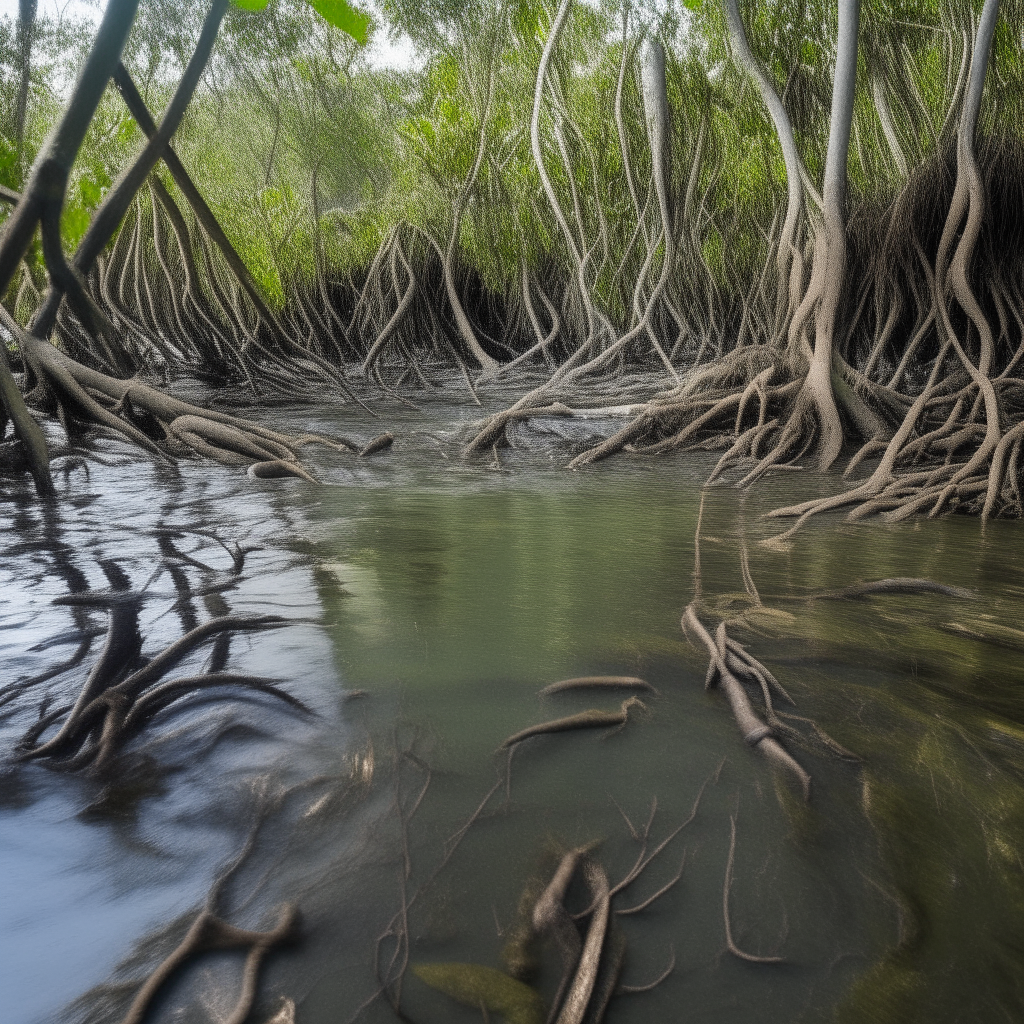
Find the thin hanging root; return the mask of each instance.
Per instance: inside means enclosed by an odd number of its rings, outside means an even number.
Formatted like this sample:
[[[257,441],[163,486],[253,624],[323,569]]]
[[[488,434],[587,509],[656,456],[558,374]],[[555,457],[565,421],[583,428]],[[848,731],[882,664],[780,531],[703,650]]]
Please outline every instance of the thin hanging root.
[[[567,679],[550,684],[539,691],[540,696],[547,696],[570,690],[583,689],[595,689],[599,690],[614,689],[628,689],[643,690],[657,695],[657,689],[644,680],[637,677],[615,676],[591,676]]]
[[[628,818],[623,814],[631,833],[641,844],[641,849],[634,864],[622,879],[610,890],[613,897],[624,891],[636,881],[653,861],[695,818],[702,798],[708,783],[717,778],[725,761],[723,757],[715,772],[708,776],[699,789],[688,818],[671,832],[648,855],[647,850],[650,832],[657,808],[657,799],[653,801],[649,818],[642,835],[638,835]]]
[[[736,818],[734,814],[730,818],[731,829],[729,853],[727,860],[723,893],[723,911],[727,948],[731,953],[741,959],[754,963],[785,963],[784,958],[775,956],[760,956],[744,952],[735,944],[732,934],[729,905],[729,899],[732,882],[736,839]]]
[[[697,616],[692,602],[685,611],[681,621],[682,629],[689,638],[690,630],[703,642],[709,653],[710,662],[706,686],[710,685],[716,677],[721,680],[723,689],[730,704],[735,718],[746,743],[757,749],[771,762],[793,775],[799,783],[805,800],[809,800],[811,792],[811,777],[781,745],[773,735],[773,728],[760,719],[754,710],[740,682],[729,667],[724,623],[720,624],[718,634],[719,644],[710,636]]]
[[[684,851],[679,870],[675,876],[660,889],[642,902],[631,907],[620,909],[616,909],[616,914],[620,916],[628,916],[642,911],[650,906],[675,886],[681,878],[685,867],[686,859],[686,852]]]
[[[400,1013],[391,990],[400,987],[408,962],[408,914],[419,899],[447,865],[471,828],[481,816],[493,796],[506,782],[500,774],[496,781],[461,828],[447,840],[443,857],[430,875],[411,896],[407,896],[404,866],[400,878],[402,900],[401,906],[382,933],[377,937],[374,948],[374,969],[378,982],[378,987],[356,1010],[349,1020],[349,1024],[353,1024],[367,1008],[382,998],[386,998],[395,1010]],[[389,939],[395,939],[396,949],[386,969],[382,974],[381,955],[382,946]],[[426,790],[425,785],[416,802],[417,808]],[[399,968],[395,975],[396,964]]]
[[[508,749],[533,736],[574,730],[615,727],[622,728],[628,720],[628,714],[631,707],[647,707],[637,697],[631,697],[622,702],[619,712],[608,712],[592,709],[579,714],[534,725],[508,737],[500,744],[499,749]]]
[[[666,970],[653,981],[643,986],[634,986],[620,985],[617,989],[615,994],[640,994],[652,991],[666,980],[671,975],[675,968],[676,964],[676,957],[674,946],[670,944],[670,961]]]

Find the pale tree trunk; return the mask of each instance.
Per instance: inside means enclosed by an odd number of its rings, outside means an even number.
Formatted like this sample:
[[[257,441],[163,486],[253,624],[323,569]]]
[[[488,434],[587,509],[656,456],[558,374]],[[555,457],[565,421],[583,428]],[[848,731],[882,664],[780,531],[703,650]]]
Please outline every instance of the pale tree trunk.
[[[802,179],[806,176],[796,144],[791,121],[776,90],[758,63],[749,45],[740,13],[738,0],[723,0],[732,46],[735,56],[744,69],[754,80],[772,119],[782,151],[787,177],[787,206],[777,253],[777,327],[780,333],[784,333],[786,320],[794,313],[798,297],[790,294],[788,314],[786,297],[795,253],[794,242],[803,205]]]
[[[819,246],[824,245],[821,288],[815,312],[815,336],[812,356],[805,386],[818,411],[821,430],[819,460],[822,470],[831,466],[839,455],[843,440],[843,431],[832,386],[832,362],[837,315],[846,269],[846,199],[848,154],[853,115],[856,80],[860,0],[837,0],[838,18],[837,58],[833,88],[829,138],[823,188],[823,213],[815,244],[817,262]]]

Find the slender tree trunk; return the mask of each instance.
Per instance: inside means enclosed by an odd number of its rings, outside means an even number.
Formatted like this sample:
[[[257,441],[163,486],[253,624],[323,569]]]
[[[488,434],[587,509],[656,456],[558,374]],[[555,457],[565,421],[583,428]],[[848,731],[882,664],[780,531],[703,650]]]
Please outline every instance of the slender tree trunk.
[[[732,46],[740,63],[755,82],[772,119],[782,151],[787,177],[787,209],[780,236],[777,257],[777,336],[785,334],[787,322],[795,311],[792,307],[785,311],[792,264],[796,253],[794,243],[803,205],[802,180],[806,175],[796,144],[791,121],[776,90],[758,63],[748,43],[737,0],[725,0],[725,10]],[[839,0],[841,8],[845,0]]]
[[[40,150],[30,172],[21,199],[5,223],[0,238],[0,295],[6,291],[48,205],[56,204],[58,212],[63,204],[69,173],[113,70],[117,63],[134,19],[139,0],[109,0],[90,52],[61,119]],[[0,363],[0,394],[28,455],[31,470],[39,495],[49,495],[53,490],[45,442],[23,402],[4,358]]]
[[[171,146],[167,145],[161,155],[174,181],[204,231],[217,247],[261,318],[278,342],[286,347],[290,345],[287,333],[260,293],[246,266]],[[140,93],[123,65],[119,65],[114,74],[114,80],[133,118],[146,135],[152,139],[156,134],[157,128]]]
[[[109,191],[94,215],[74,257],[72,270],[82,278],[91,271],[97,257],[112,237],[138,192],[157,163],[184,116],[207,63],[228,5],[228,0],[213,0],[209,9],[194,51],[157,131],[149,140],[143,151]],[[31,332],[44,339],[51,334],[63,294],[54,282],[30,326]]]
[[[24,134],[28,93],[30,82],[32,45],[37,11],[37,0],[19,0],[18,42],[20,66],[20,79],[15,112],[15,142],[20,160],[23,156]]]
[[[31,170],[19,204],[5,223],[0,238],[0,293],[6,291],[21,259],[27,249],[47,203],[62,204],[70,170],[111,75],[118,62],[140,0],[109,0],[94,42],[67,106],[58,124],[40,150]]]
[[[832,362],[837,314],[844,284],[847,256],[846,239],[846,201],[848,156],[856,85],[860,0],[837,0],[838,20],[837,58],[833,89],[829,139],[823,187],[823,222],[814,246],[825,245],[822,290],[815,313],[815,343],[806,385],[817,407],[821,422],[819,461],[823,470],[831,466],[840,453],[844,436],[832,386]]]

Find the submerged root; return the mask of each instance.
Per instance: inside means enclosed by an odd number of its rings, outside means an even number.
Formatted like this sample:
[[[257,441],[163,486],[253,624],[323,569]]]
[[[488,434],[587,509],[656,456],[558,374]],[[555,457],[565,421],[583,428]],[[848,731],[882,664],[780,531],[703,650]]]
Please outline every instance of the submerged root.
[[[716,638],[712,638],[700,621],[691,602],[684,613],[680,624],[688,637],[691,632],[703,643],[708,652],[710,661],[706,686],[710,686],[717,678],[721,683],[737,723],[747,745],[755,748],[772,763],[794,777],[799,784],[805,800],[809,800],[811,792],[811,777],[780,743],[775,734],[776,728],[761,719],[754,710],[741,683],[730,666],[725,623],[719,625]],[[766,684],[764,690],[767,707],[772,708]]]
[[[258,825],[242,853],[215,881],[204,906],[179,944],[153,971],[138,990],[120,1024],[142,1024],[160,990],[191,961],[207,952],[228,949],[247,949],[241,985],[235,1004],[224,1024],[243,1024],[249,1016],[255,999],[261,966],[271,949],[298,937],[299,914],[295,905],[286,902],[278,908],[275,925],[264,931],[246,930],[230,924],[217,913],[224,887],[246,858],[252,846]]]
[[[739,948],[735,943],[732,932],[730,908],[730,894],[733,878],[733,873],[736,839],[736,818],[734,814],[730,819],[730,843],[723,888],[723,912],[727,949],[735,956],[748,962],[766,964],[785,963],[784,958],[777,956],[764,956],[747,953]]]
[[[612,727],[623,728],[627,722],[629,711],[632,707],[646,708],[643,702],[635,697],[631,697],[622,702],[619,712],[605,712],[595,709],[528,727],[508,737],[500,744],[499,749],[508,749],[534,736],[583,729],[607,728]]]
[[[590,676],[563,680],[550,684],[539,691],[541,696],[547,696],[576,689],[592,689],[603,690],[624,689],[643,690],[656,695],[658,691],[649,683],[637,677],[613,676]]]

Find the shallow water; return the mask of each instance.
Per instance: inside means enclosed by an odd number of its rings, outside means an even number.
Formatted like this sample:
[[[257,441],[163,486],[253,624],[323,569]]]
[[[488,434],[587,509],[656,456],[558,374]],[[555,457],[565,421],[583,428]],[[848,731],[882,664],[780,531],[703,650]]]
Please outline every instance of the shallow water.
[[[513,447],[469,463],[459,459],[460,436],[479,409],[381,410],[398,439],[391,452],[366,461],[310,451],[326,488],[295,481],[251,481],[231,471],[194,463],[175,473],[139,462],[114,441],[101,443],[111,465],[71,474],[62,508],[43,516],[24,484],[4,484],[9,526],[0,573],[0,650],[7,682],[40,672],[74,651],[67,635],[106,618],[53,605],[76,566],[95,589],[107,586],[98,562],[114,558],[140,590],[162,566],[157,528],[177,527],[181,551],[223,573],[232,560],[209,535],[259,545],[225,599],[233,612],[276,612],[297,620],[286,629],[234,638],[229,667],[272,676],[318,713],[305,717],[264,696],[187,699],[134,740],[118,781],[73,777],[36,765],[9,765],[0,777],[0,956],[9,1021],[119,1020],[137,984],[179,941],[221,867],[241,849],[256,817],[264,822],[220,909],[234,924],[267,928],[283,900],[299,904],[303,937],[267,960],[254,1021],[265,1021],[289,998],[300,1022],[346,1022],[375,991],[374,944],[407,898],[411,965],[448,960],[500,968],[522,893],[544,884],[565,849],[590,842],[613,884],[629,870],[654,801],[650,848],[694,817],[615,905],[627,909],[661,889],[684,866],[679,882],[647,910],[617,919],[627,950],[623,983],[641,986],[676,965],[655,991],[615,998],[607,1021],[1019,1020],[1024,1014],[1024,862],[1022,858],[1024,743],[1019,525],[952,518],[906,524],[811,522],[784,551],[758,544],[780,528],[764,511],[839,486],[838,480],[785,472],[744,494],[726,485],[705,491],[700,550],[703,621],[730,619],[730,633],[773,671],[806,715],[862,760],[858,765],[827,756],[820,746],[789,747],[815,780],[810,806],[741,739],[721,692],[704,690],[707,656],[685,643],[678,618],[694,594],[694,543],[702,486],[715,456],[613,461],[576,474],[561,470],[572,447],[610,424],[547,422],[516,430]],[[541,699],[536,691],[559,678],[592,674],[641,675],[660,691],[615,734],[584,731],[534,738],[516,750],[509,786],[500,785],[441,870],[446,850],[505,769],[498,743],[525,726],[590,708],[617,709],[621,696],[577,692]],[[224,1020],[239,983],[243,953],[202,956],[167,989],[153,1020]],[[974,590],[977,600],[891,594],[854,602],[794,601],[793,597],[886,576],[922,576]],[[0,708],[0,743],[6,752],[34,719],[44,692],[73,697],[102,640],[81,665]],[[182,634],[179,597],[167,570],[150,581],[140,625],[150,654]],[[407,972],[401,1008],[415,1022],[483,1019]],[[349,410],[272,409],[264,420],[366,436],[379,429]],[[784,964],[745,963],[726,951],[722,897],[732,818],[736,824],[735,869],[729,904],[734,941],[747,952],[784,957]],[[546,948],[536,984],[547,998],[558,984],[557,954]],[[740,571],[744,549],[763,606],[752,608]],[[398,1019],[382,999],[362,1011],[368,1022]],[[208,575],[180,559],[174,566],[198,587]],[[183,668],[202,669],[208,647]]]

